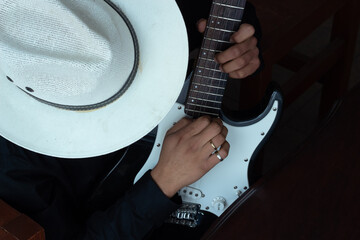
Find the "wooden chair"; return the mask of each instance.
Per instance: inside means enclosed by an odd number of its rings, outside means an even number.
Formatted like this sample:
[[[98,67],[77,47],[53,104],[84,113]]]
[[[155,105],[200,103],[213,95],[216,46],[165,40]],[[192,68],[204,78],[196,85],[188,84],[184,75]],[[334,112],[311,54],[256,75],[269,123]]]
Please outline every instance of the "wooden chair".
[[[2,200],[0,198],[0,239],[3,240],[45,240],[45,236],[44,229],[31,219],[25,215],[20,213],[11,207]]]

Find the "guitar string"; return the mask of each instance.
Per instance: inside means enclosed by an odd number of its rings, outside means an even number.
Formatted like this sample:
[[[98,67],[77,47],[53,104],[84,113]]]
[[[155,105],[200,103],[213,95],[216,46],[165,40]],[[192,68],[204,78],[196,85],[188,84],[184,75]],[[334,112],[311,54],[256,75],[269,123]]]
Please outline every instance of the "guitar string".
[[[201,51],[199,57],[202,59],[198,59],[199,63],[201,61],[205,64],[202,64],[203,66],[208,67],[207,63],[212,60],[209,56],[210,54],[211,56],[210,51],[203,49],[206,47],[206,43],[208,43],[208,45],[207,49],[214,49],[212,45],[212,42],[206,39],[204,39]],[[210,94],[206,95],[205,90],[203,93],[202,91],[197,93],[196,94],[200,100],[197,100],[198,104],[195,105],[198,106],[199,111],[202,112],[202,111],[206,112],[208,111],[207,107],[206,102],[209,102],[209,98]],[[209,73],[207,77],[206,72],[210,71],[209,70],[205,69],[197,69],[196,73],[199,77],[200,83],[206,86],[208,86],[210,80],[211,86],[213,79],[212,81],[209,77]],[[213,17],[210,17],[206,25],[205,34],[204,36],[208,36],[210,29],[207,27],[211,24],[210,22],[212,18]],[[219,15],[214,13],[215,9],[216,10],[220,8],[216,7],[215,8],[215,4],[216,0],[214,0],[213,3],[211,11],[212,15]],[[196,84],[193,88],[200,88],[201,85],[197,86]],[[198,113],[194,112],[194,114],[201,115],[201,113]]]
[[[207,70],[212,69],[219,66],[214,60],[215,53],[214,51],[212,55],[208,50],[205,54],[205,49],[201,54],[202,60],[204,63],[204,65],[207,69],[202,70],[201,69],[202,83],[207,86],[208,86],[209,90],[207,91],[208,93],[211,88],[213,90],[212,86],[214,86],[216,80],[211,79],[215,77],[215,71],[213,70]],[[215,25],[214,27],[216,27],[216,23],[219,19],[218,17],[221,10],[220,5],[215,6],[215,4],[213,4],[212,15],[210,18],[208,24],[207,22],[207,27],[210,26],[211,24]],[[209,111],[208,105],[210,101],[209,100],[210,96],[209,92],[206,96],[206,93],[201,93],[198,95],[202,95],[200,99],[202,99],[199,108],[200,111],[204,111],[205,112]],[[211,49],[218,50],[217,44],[214,42],[210,40],[205,40],[208,44],[208,49]],[[217,31],[207,28],[205,36],[209,37],[208,36],[208,31],[212,31],[213,35],[215,35]],[[224,78],[223,73],[220,73],[220,78]],[[215,95],[215,101],[220,100]],[[216,65],[215,66],[209,66],[209,64],[211,65],[211,63]],[[214,0],[213,3],[218,3],[216,2],[218,1]],[[215,10],[219,10],[216,14]],[[219,81],[219,86],[221,82]],[[223,3],[225,2],[221,2],[219,3]],[[206,45],[204,42],[204,46]],[[205,76],[206,74],[207,72],[207,76]],[[215,107],[215,105],[212,106]],[[211,74],[212,71],[212,76]]]
[[[234,29],[234,23],[229,29],[229,20],[222,18],[221,20],[219,17],[221,10],[223,15],[230,14],[230,9],[224,5],[235,5],[232,0],[228,4],[228,0],[223,0],[219,3],[223,5],[218,5],[218,13],[214,15],[217,17],[213,21],[214,28],[217,28],[217,24],[220,29],[227,30]],[[213,91],[222,96],[215,96],[215,99],[221,103],[218,110],[218,114],[220,114],[221,108],[221,104],[225,92],[226,82],[228,78],[228,74],[223,72],[220,73],[220,80],[214,80],[217,72],[213,69],[212,74],[213,79],[211,81],[211,86],[214,86]],[[230,43],[228,39],[225,39],[226,35],[226,31],[217,30],[213,28],[214,36],[216,35],[215,39],[222,40]],[[226,50],[223,45],[227,43],[218,42],[214,41],[211,43],[212,49],[221,50],[221,51]],[[214,61],[215,52],[213,58],[211,62],[216,65],[213,68],[220,70],[220,65]],[[235,12],[237,16],[238,11],[235,11]],[[208,101],[210,96],[208,95]]]
[[[214,81],[215,75],[215,69],[218,69],[217,65],[215,61],[215,56],[216,52],[212,52],[210,55],[210,51],[206,56],[205,65],[208,68],[203,73],[207,72],[207,81],[208,91],[207,95],[205,95],[207,101],[202,101],[209,103],[210,98],[210,94],[208,93],[212,93],[215,80]],[[207,26],[208,27],[207,31],[213,33],[208,35],[209,39],[204,40],[208,42],[209,49],[218,50],[217,44],[213,41],[210,39],[215,39],[219,36],[216,36],[216,30],[209,28],[210,26],[215,25],[216,27],[216,22],[218,21],[218,17],[220,13],[221,9],[219,6],[214,4],[214,11],[211,17],[208,21]],[[218,100],[216,96],[214,97],[217,101]],[[215,0],[214,3],[218,2]],[[217,11],[216,13],[215,11],[216,9]],[[213,17],[215,16],[216,18]],[[210,65],[215,65],[213,66]]]
[[[218,83],[218,87],[220,86],[225,87],[225,85],[227,78],[228,77],[226,73],[222,72],[221,71],[220,77],[221,75],[221,79],[226,80],[223,82],[219,81]],[[227,29],[227,21],[226,19],[222,19],[221,22],[218,17],[218,20],[216,20],[223,23],[221,24],[219,24],[221,29]],[[218,31],[220,36],[222,36],[218,38],[224,40],[225,40],[225,33],[225,32]],[[225,15],[227,10],[227,7],[223,7],[223,15]],[[219,43],[216,45],[221,45],[221,51],[223,51],[224,50],[223,43]],[[223,98],[224,90],[221,92],[223,92],[222,97],[219,97],[220,102],[222,102]],[[227,2],[227,0],[225,0],[221,3],[226,4]],[[220,64],[216,64],[218,65],[218,69],[220,70]],[[221,104],[220,106],[219,113],[220,113],[221,108]],[[227,42],[229,40],[227,39],[226,39]],[[220,49],[219,47],[216,49]],[[216,91],[219,92],[219,90]]]
[[[229,17],[237,19],[242,20],[242,16],[244,11],[244,9],[240,9],[234,8],[235,9],[230,9],[230,7],[225,7],[223,14],[228,16],[226,17]],[[231,30],[236,31],[239,27],[241,23],[241,22],[237,23],[236,21],[232,21],[227,18],[226,19],[222,19],[223,23],[221,27],[222,27],[226,30]],[[221,3],[232,6],[238,6],[245,7],[244,0],[228,0],[230,1],[224,0],[226,1]],[[223,91],[222,89],[218,89],[218,91],[222,92],[222,97],[218,97],[222,100],[225,92],[225,88],[229,77],[227,73],[225,73],[221,75],[224,80],[225,80],[222,85],[222,87],[224,87]],[[225,36],[228,37],[226,32],[221,32],[220,30],[220,34],[222,35],[221,39],[225,39]],[[229,44],[230,45],[226,48],[233,46],[235,44],[230,44],[230,38],[228,39],[226,40]],[[221,51],[222,50],[226,50],[223,45],[226,45],[226,43],[220,45],[222,45]],[[231,38],[231,35],[234,33],[230,33],[230,36]],[[220,86],[220,81],[219,84]]]
[[[220,70],[219,68],[220,64],[216,63],[215,60],[215,56],[217,52],[212,52],[211,56],[207,55],[206,66],[208,68],[213,70],[207,71],[209,72],[208,77],[210,77],[208,81],[210,81],[209,92],[217,94],[219,94],[219,90],[216,90],[216,87],[220,87],[221,85],[221,81],[220,79],[224,79],[226,78],[226,74],[222,72],[220,72],[220,77],[218,81],[217,78],[216,70]],[[216,14],[215,11],[208,25],[209,26],[213,25],[215,29],[218,24],[219,26],[221,21],[219,17],[221,13],[222,9],[221,5],[217,5],[216,10],[217,10]],[[213,41],[211,40],[206,40],[209,41],[210,49],[219,50],[219,48],[220,42]],[[221,31],[214,29],[212,29],[212,39],[223,39],[225,38],[220,38],[221,36]],[[220,102],[219,110],[218,108],[217,111],[216,115],[219,116],[220,111],[221,107],[221,97],[214,95],[214,100]],[[208,103],[212,94],[207,94],[207,95],[206,99]],[[220,2],[221,4],[226,3],[226,0],[221,0]],[[212,105],[215,107],[216,104]],[[214,1],[215,3],[218,1]],[[215,18],[213,17],[215,14]]]
[[[211,70],[206,70],[209,69],[215,69],[213,68],[219,69],[219,65],[214,60],[215,52],[210,56],[209,51],[203,50],[200,54],[203,61],[205,60],[204,64],[206,68],[199,73],[200,69],[196,74],[200,77],[200,79],[204,81],[205,77],[208,79],[205,85],[209,85],[209,81],[211,82],[209,89],[212,89],[211,93],[216,90],[216,94],[224,95],[224,89],[216,88],[217,87],[225,87],[227,84],[222,84],[221,80],[214,80],[216,76],[217,71]],[[226,10],[225,6],[218,5],[214,10],[218,10],[218,14],[214,11],[212,15],[216,17],[211,17],[211,22],[210,21],[207,23],[207,27],[211,25],[211,23],[215,26],[213,27],[216,28],[216,24],[221,25],[220,28],[224,25],[225,29],[229,29],[229,22],[233,24],[230,29],[234,29],[234,23],[229,21],[226,19],[219,19],[219,13],[223,10],[225,15]],[[202,99],[200,103],[195,105],[200,105],[199,108],[200,111],[210,111],[205,103],[204,105],[205,99],[204,95],[199,99]],[[212,29],[213,35],[217,35],[218,39],[224,39],[226,33],[219,30]],[[219,50],[218,45],[221,45],[221,43],[216,41],[206,40],[210,45],[209,49],[214,49]],[[226,80],[227,78],[226,73],[220,72],[220,78]],[[222,100],[222,96],[214,96],[215,101]],[[209,102],[210,94],[206,94],[206,102],[210,103]],[[224,0],[219,3],[221,4],[226,4],[228,0]],[[236,11],[235,15],[241,14],[241,11]],[[207,77],[205,75],[206,71],[210,73],[209,76]],[[203,93],[194,93],[200,96],[205,94]],[[213,3],[218,3],[216,0],[214,0]],[[233,2],[231,1],[230,5],[233,5]],[[204,48],[206,44],[204,42],[203,46]],[[208,66],[214,64],[216,66]],[[213,79],[207,78],[211,76]],[[210,31],[209,28],[205,31]],[[217,86],[213,89],[212,86]],[[196,85],[193,87],[196,89]],[[224,24],[219,24],[222,22]],[[200,82],[203,84],[205,82]],[[204,35],[207,36],[207,33]],[[220,112],[221,105],[219,110]],[[238,18],[239,16],[235,16]],[[206,56],[204,59],[204,55]],[[217,85],[216,81],[218,81]]]
[[[215,69],[217,69],[217,65],[215,61],[214,62],[214,57],[216,52],[212,52],[210,55],[210,51],[206,58],[205,66],[210,70],[203,71],[208,73],[207,74],[207,79],[208,79],[206,84],[208,89],[206,97],[206,101],[208,104],[205,104],[206,107],[209,104],[210,97],[213,92],[214,81],[215,73]],[[208,38],[209,45],[209,49],[218,50],[218,48],[216,42],[212,41],[211,39],[216,39],[217,38],[216,33],[216,31],[209,28],[207,29],[212,33],[210,37],[210,40]],[[210,18],[207,25],[208,27],[212,25],[212,24],[216,25],[216,23],[218,20],[218,18],[213,19],[215,18],[212,17],[210,22]],[[220,12],[220,8],[214,5],[215,9],[213,9],[218,11],[217,13],[214,11],[213,16],[214,14],[217,18],[219,16]],[[214,95],[216,97],[214,97],[217,102],[218,98]],[[218,112],[214,113],[218,116]]]
[[[223,82],[221,81],[216,82],[211,85],[216,85],[217,87],[221,87],[224,89],[216,88],[216,93],[222,95],[215,98],[220,102],[222,102],[225,91],[226,83],[228,79],[228,74],[223,72],[220,73],[220,78],[224,80]],[[227,30],[236,30],[236,23],[227,19],[221,19],[219,18],[219,14],[215,15],[217,16],[216,23],[218,23],[220,29]],[[226,6],[222,6],[223,8],[219,8],[218,7],[219,11],[224,11],[221,13],[227,17],[233,16],[236,20],[240,17],[239,12],[241,16],[241,9],[240,11],[236,9],[230,9],[230,8]],[[230,39],[226,32],[227,31],[215,30],[218,34],[217,35],[218,39],[224,40],[228,42],[230,44],[229,39]],[[231,1],[225,0],[220,2],[222,4],[233,6],[237,6],[241,5],[241,2],[230,0]],[[226,45],[226,43],[216,42],[213,44],[217,46],[214,48],[222,51],[225,50],[224,45]],[[220,64],[216,64],[218,70],[219,68]],[[213,76],[214,76],[216,72],[214,70],[213,72]],[[220,103],[219,114],[221,109],[221,104]],[[220,49],[218,46],[219,44],[221,47]],[[229,46],[227,47],[231,47],[231,43]],[[215,23],[215,27],[216,29],[216,25]]]
[[[216,29],[216,25],[219,25],[219,29],[222,29],[223,26],[224,25],[220,22],[224,20],[220,20],[219,16],[221,13],[221,11],[223,11],[222,14],[225,14],[226,8],[223,8],[223,10],[221,5],[218,9],[219,9],[219,13],[217,14],[216,15],[217,18],[215,20],[214,26]],[[224,40],[224,36],[220,36],[222,35],[220,30],[213,30],[217,36],[216,35],[216,39],[220,39]],[[220,64],[216,63],[215,60],[215,54],[214,52],[213,61],[215,64],[215,68],[218,70],[220,70]],[[221,83],[221,80],[219,80],[216,84],[216,80],[213,80],[212,86],[215,86],[220,87]],[[215,46],[214,49],[219,50],[220,50],[219,44],[220,45],[222,44],[219,42],[215,42],[216,41],[213,42]],[[222,72],[220,74],[220,79],[226,79],[226,74]],[[214,98],[218,100],[216,101],[222,102],[222,98],[217,96]],[[227,0],[224,0],[219,3],[223,4],[226,3]],[[215,77],[215,73],[217,72],[213,70],[213,76],[211,77]],[[220,107],[218,111],[219,111],[220,114],[221,104],[220,102]],[[219,93],[219,90],[216,90],[217,93]]]

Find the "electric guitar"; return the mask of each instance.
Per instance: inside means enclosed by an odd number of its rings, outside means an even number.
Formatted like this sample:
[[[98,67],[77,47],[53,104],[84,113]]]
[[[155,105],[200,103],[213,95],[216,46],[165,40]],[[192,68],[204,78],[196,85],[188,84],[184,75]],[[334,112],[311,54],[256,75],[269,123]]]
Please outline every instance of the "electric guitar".
[[[167,130],[171,128],[173,124],[186,116],[196,118],[203,115],[208,115],[221,118],[228,129],[227,141],[231,144],[231,149],[227,158],[222,162],[218,164],[198,181],[182,189],[178,193],[184,202],[183,206],[176,211],[168,221],[192,227],[198,226],[199,214],[205,211],[219,216],[249,187],[248,178],[248,167],[250,162],[272,130],[279,116],[282,100],[280,93],[275,90],[271,93],[265,108],[257,117],[244,121],[235,121],[222,114],[221,106],[228,75],[219,70],[219,66],[214,60],[215,54],[223,51],[232,45],[229,41],[231,35],[239,29],[244,11],[246,0],[213,0],[212,6],[196,66],[193,72],[185,104],[176,103],[157,128],[157,133],[153,149],[146,162],[135,178],[135,183],[148,170],[154,168],[158,161],[163,141]]]

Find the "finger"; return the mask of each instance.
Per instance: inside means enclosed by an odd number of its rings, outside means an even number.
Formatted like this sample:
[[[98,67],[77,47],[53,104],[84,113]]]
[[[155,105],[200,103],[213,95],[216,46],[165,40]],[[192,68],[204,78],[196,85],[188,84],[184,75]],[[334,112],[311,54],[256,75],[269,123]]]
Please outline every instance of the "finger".
[[[245,53],[241,56],[234,59],[222,65],[221,66],[222,71],[226,73],[229,73],[240,70],[241,69],[248,65],[249,63],[258,58],[259,54],[259,50],[256,48]]]
[[[193,120],[189,118],[185,117],[186,118],[183,118],[176,123],[175,123],[173,127],[172,127],[168,130],[166,135],[169,135],[174,133],[185,127],[191,123],[192,123]]]
[[[215,165],[224,160],[225,160],[229,153],[230,149],[230,144],[227,142],[225,142],[222,146],[222,148],[216,153],[212,155],[208,158],[207,164],[207,168],[210,169],[214,167]],[[219,157],[216,155],[219,154]],[[221,159],[218,158],[220,157]]]
[[[252,25],[244,23],[244,24],[241,25],[238,31],[237,31],[230,37],[230,41],[236,43],[240,43],[251,37],[255,34],[255,29]]]
[[[202,19],[204,18],[200,19],[197,23],[197,26],[198,30],[200,33],[204,33],[205,32],[206,24],[207,23],[206,19]]]
[[[251,37],[245,41],[234,45],[222,52],[217,54],[215,57],[216,62],[223,64],[237,58],[242,56],[244,54],[249,51],[257,48],[257,40],[255,37]]]
[[[216,122],[221,126],[223,126],[223,124],[222,120],[218,117],[219,118],[214,118],[211,120]]]
[[[203,149],[204,149],[204,153],[206,153],[210,155],[212,153],[216,150],[218,150],[222,148],[222,146],[226,140],[226,137],[228,133],[228,129],[224,126],[223,127],[221,133],[215,136],[204,144]]]
[[[247,77],[254,73],[259,67],[260,65],[260,60],[258,59],[251,62],[248,65],[241,69],[230,73],[229,75],[231,78],[238,79],[242,79]]]
[[[178,134],[182,135],[185,137],[191,137],[196,135],[203,131],[206,127],[210,125],[212,121],[210,117],[208,116],[202,116],[178,131]]]
[[[204,145],[205,145],[205,143],[209,142],[209,140],[213,138],[217,135],[221,133],[223,126],[223,124],[221,120],[217,118],[214,118],[209,125],[200,132],[197,137],[198,137],[198,141]]]

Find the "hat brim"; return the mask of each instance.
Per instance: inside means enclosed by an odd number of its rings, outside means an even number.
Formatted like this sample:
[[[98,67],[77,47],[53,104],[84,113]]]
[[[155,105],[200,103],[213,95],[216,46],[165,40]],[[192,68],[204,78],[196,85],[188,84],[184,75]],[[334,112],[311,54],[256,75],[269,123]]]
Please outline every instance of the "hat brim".
[[[68,158],[82,158],[103,155],[130,145],[144,136],[159,124],[174,104],[182,88],[186,72],[188,57],[188,44],[185,24],[175,1],[163,0],[152,1],[140,0],[113,0],[112,2],[123,11],[133,26],[138,40],[140,57],[138,71],[135,78],[129,88],[119,99],[104,107],[96,110],[79,112],[66,110],[50,106],[41,102],[26,94],[6,79],[5,73],[1,73],[0,90],[0,135],[18,145],[30,150],[47,155]]]

